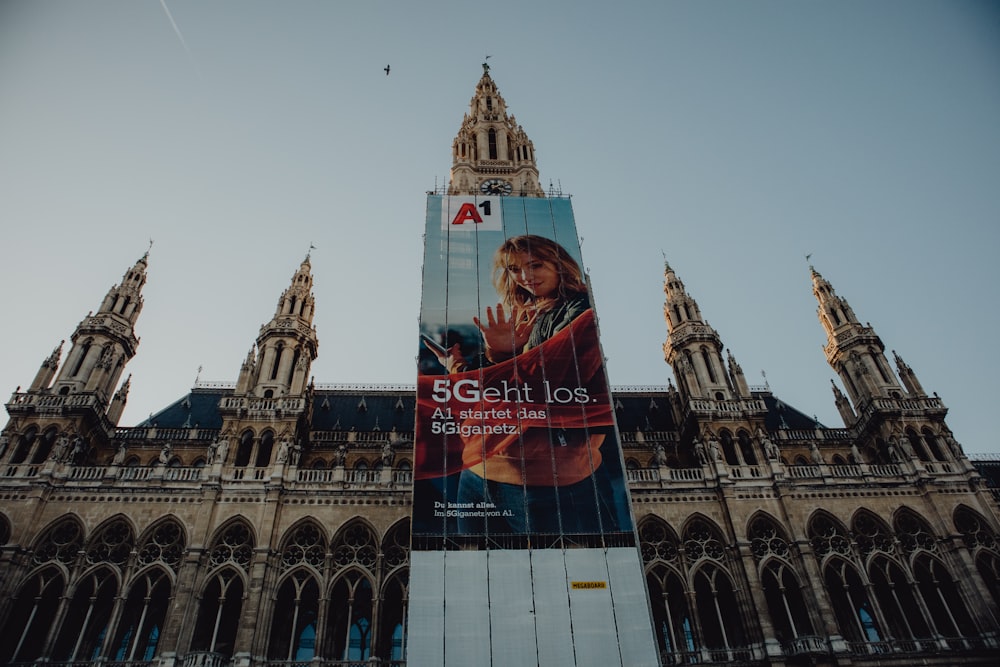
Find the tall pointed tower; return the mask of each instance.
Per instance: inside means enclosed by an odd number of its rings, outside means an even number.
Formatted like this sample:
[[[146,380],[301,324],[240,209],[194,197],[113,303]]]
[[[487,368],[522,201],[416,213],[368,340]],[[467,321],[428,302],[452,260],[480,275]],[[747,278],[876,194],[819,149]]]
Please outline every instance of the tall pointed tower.
[[[766,405],[760,398],[752,395],[742,369],[730,351],[724,361],[722,339],[703,317],[699,307],[671,266],[665,262],[664,285],[665,298],[664,313],[668,334],[663,349],[665,360],[671,366],[678,384],[679,415],[682,431],[690,438],[709,442],[718,441],[725,460],[731,465],[757,464],[761,458],[759,439],[751,436],[765,430]]]
[[[544,193],[540,185],[533,144],[513,115],[508,115],[506,105],[489,73],[489,66],[484,62],[482,77],[478,83],[467,114],[453,143],[452,154],[453,160],[448,195],[511,195],[543,198]]]
[[[12,418],[5,434],[11,441],[17,436],[21,444],[11,452],[9,461],[19,463],[27,461],[40,463],[50,457],[81,463],[93,459],[101,448],[106,447],[124,408],[130,382],[117,386],[127,363],[135,355],[139,340],[135,332],[135,325],[143,306],[142,289],[146,281],[148,251],[124,274],[121,282],[109,290],[96,313],[91,312],[80,322],[71,337],[71,347],[60,369],[63,342],[42,363],[27,392],[16,393],[7,408]],[[36,438],[42,426],[46,430]]]
[[[229,457],[228,446],[219,454],[223,462],[263,469],[270,465],[278,450],[282,459],[289,454],[288,450],[303,440],[311,403],[310,368],[318,353],[318,338],[313,322],[315,304],[310,259],[308,254],[292,278],[290,286],[280,295],[273,318],[261,327],[256,343],[243,363],[233,394],[222,399],[220,408],[223,418],[222,438],[238,437],[239,446]],[[276,441],[281,444],[279,450],[273,449]]]
[[[833,390],[837,407],[848,428],[855,429],[869,462],[893,463],[907,460],[920,461],[925,466],[965,457],[944,421],[948,410],[937,396],[927,396],[914,371],[893,351],[899,376],[893,372],[885,353],[885,346],[869,323],[861,324],[846,299],[837,295],[831,283],[810,266],[813,293],[818,303],[817,314],[828,338],[824,350],[828,362],[840,378],[847,392],[846,398],[835,384]]]

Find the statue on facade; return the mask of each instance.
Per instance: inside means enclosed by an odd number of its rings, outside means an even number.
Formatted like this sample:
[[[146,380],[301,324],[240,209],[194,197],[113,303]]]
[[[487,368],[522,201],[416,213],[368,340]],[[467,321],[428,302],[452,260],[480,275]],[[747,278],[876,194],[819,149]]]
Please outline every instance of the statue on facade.
[[[336,448],[333,459],[333,467],[344,467],[346,462],[347,452],[347,447],[342,443]]]
[[[49,460],[59,462],[65,459],[70,445],[70,441],[68,436],[66,433],[62,433],[58,438],[49,456]]]
[[[296,442],[291,448],[289,456],[290,460],[290,464],[293,466],[297,466],[299,462],[302,450],[302,447],[300,443]]]
[[[120,444],[112,460],[112,465],[119,466],[123,464],[126,456],[127,450],[125,444]]]
[[[858,464],[864,463],[864,460],[856,444],[857,443],[851,442],[851,452],[850,456],[853,464]]]
[[[723,456],[721,448],[719,443],[714,436],[710,436],[708,443],[709,443],[709,450],[711,453],[712,459],[717,462],[723,462]]]
[[[704,466],[707,462],[706,450],[704,446],[699,440],[695,439],[694,442],[694,450],[700,464]]]
[[[889,439],[890,448],[897,452],[897,458],[900,451],[908,458],[914,458],[914,450],[910,442],[908,437],[897,437],[894,433]]]
[[[215,457],[214,463],[224,463],[228,454],[229,444],[228,439],[224,438],[216,442]]]
[[[276,458],[276,462],[279,464],[283,464],[287,462],[289,458],[290,448],[290,444],[287,438],[280,443]]]
[[[381,459],[383,466],[388,468],[391,467],[395,456],[391,443],[389,441],[385,441],[382,446],[381,453]]]
[[[810,442],[810,456],[813,464],[818,465],[824,464],[825,462],[819,449],[815,442]]]
[[[661,443],[654,444],[653,453],[653,459],[657,466],[664,467],[667,465],[667,457],[665,451],[665,449]]]
[[[169,442],[164,444],[162,448],[158,457],[158,462],[163,465],[166,465],[170,460],[171,450],[171,446]]]
[[[780,453],[778,447],[769,439],[764,431],[759,426],[756,433],[756,435],[765,453],[765,456],[770,460],[775,461],[779,459]]]
[[[963,453],[961,447],[950,432],[946,432],[944,438],[945,442],[953,457],[957,459],[962,457]],[[4,447],[0,446],[0,456],[2,456],[2,451]]]
[[[75,465],[80,464],[85,454],[86,445],[84,439],[78,435],[73,439],[72,448],[70,455],[70,462]]]

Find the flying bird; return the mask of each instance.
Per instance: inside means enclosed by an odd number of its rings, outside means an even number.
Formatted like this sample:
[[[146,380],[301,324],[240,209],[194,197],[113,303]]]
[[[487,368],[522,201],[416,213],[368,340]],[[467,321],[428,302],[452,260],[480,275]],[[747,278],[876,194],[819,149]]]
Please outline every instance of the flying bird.
[[[390,65],[387,65],[384,69],[385,72],[387,76],[389,75],[390,71]]]

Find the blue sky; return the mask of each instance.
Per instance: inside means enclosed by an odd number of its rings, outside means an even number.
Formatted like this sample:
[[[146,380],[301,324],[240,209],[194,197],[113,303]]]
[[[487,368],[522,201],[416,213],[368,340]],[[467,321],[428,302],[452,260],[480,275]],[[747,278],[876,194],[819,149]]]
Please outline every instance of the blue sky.
[[[1000,17],[997,3],[960,1],[586,2],[281,2],[166,0],[173,25],[159,0],[7,1],[0,4],[0,273],[4,336],[0,352],[0,392],[30,384],[39,364],[154,240],[131,394],[122,425],[133,424],[182,396],[196,379],[230,381],[311,243],[321,356],[312,367],[317,382],[413,383],[426,191],[447,182],[451,146],[487,53],[501,93],[535,145],[542,181],[572,195],[613,385],[665,384],[672,375],[663,361],[663,252],[754,384],[767,383],[780,398],[831,426],[839,426],[805,256],[904,359],[951,410],[948,422],[967,452],[1000,452],[991,424],[1000,369],[993,333],[1000,328],[994,265],[1000,236]]]

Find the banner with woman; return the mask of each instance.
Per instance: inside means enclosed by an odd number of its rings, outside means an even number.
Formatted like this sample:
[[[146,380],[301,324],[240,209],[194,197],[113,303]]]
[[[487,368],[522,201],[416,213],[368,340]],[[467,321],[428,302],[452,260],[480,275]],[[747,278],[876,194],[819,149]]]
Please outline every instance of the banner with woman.
[[[620,450],[590,291],[581,268],[580,248],[569,200],[510,197],[430,197],[428,203],[420,329],[414,471],[414,549],[441,549],[442,541],[486,538],[507,545],[559,544],[558,536],[581,546],[624,546],[632,544],[633,529]]]

